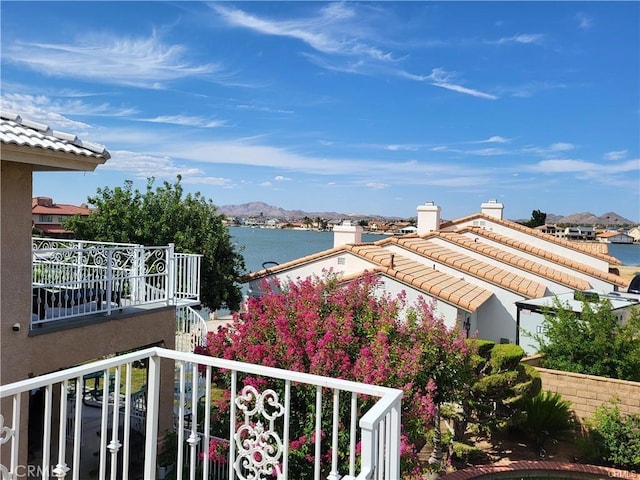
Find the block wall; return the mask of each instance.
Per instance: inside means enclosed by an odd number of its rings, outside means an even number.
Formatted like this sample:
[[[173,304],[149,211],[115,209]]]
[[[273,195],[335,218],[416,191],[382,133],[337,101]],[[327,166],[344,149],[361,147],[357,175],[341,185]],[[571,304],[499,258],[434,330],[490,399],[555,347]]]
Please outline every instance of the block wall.
[[[578,418],[582,421],[593,416],[598,406],[613,399],[618,401],[617,406],[622,414],[640,414],[640,383],[595,376],[559,371],[536,367],[541,376],[543,390],[560,393],[562,398],[571,402],[573,410]]]

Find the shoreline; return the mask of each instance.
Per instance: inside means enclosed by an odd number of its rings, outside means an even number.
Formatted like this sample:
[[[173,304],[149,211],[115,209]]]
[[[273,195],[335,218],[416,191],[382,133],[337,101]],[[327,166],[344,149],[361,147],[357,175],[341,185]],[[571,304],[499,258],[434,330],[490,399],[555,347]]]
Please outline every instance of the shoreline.
[[[640,274],[640,265],[635,266],[623,265],[611,265],[612,268],[617,268],[620,273],[620,277],[624,279],[629,284],[636,274]]]

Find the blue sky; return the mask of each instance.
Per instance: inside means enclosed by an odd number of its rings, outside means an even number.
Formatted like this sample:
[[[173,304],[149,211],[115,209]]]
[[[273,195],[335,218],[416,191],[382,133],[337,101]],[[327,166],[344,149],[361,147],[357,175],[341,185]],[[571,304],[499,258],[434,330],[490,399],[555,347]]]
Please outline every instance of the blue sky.
[[[36,173],[33,195],[52,196],[56,202],[81,204],[100,187],[122,185],[127,178],[143,189],[148,177],[171,181],[180,173],[186,191],[199,191],[218,205],[262,201],[282,208],[411,217],[425,201],[436,201],[445,220],[477,212],[481,203],[494,198],[504,203],[506,218],[529,218],[533,209],[562,215],[589,211],[599,215],[610,210],[640,222],[640,2],[632,2],[220,2],[17,2],[1,1],[1,107],[106,146],[113,158],[93,173]]]

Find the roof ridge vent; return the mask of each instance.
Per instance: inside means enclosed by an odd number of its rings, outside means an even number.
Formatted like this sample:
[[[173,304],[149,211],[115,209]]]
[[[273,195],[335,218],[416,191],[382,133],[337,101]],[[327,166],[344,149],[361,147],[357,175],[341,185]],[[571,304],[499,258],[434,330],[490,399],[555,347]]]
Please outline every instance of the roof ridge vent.
[[[52,131],[48,125],[30,120],[24,119],[22,119],[21,124],[22,125],[28,128],[30,128],[38,131],[43,133],[45,135],[52,135]]]

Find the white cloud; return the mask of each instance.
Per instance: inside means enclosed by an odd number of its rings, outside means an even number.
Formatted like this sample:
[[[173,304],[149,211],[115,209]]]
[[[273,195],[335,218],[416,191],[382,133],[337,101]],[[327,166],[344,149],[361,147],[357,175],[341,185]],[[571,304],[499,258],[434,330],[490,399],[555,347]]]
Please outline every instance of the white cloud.
[[[376,182],[370,182],[366,184],[366,187],[377,190],[379,190],[387,188],[389,185],[384,183]]]
[[[500,136],[492,136],[488,138],[488,139],[480,141],[479,143],[509,143],[510,139]]]
[[[138,120],[153,123],[163,123],[204,128],[213,128],[226,126],[227,122],[223,120],[210,120],[199,116],[177,115],[165,115],[151,118],[143,118]]]
[[[514,35],[510,37],[503,37],[497,40],[487,42],[487,43],[500,45],[505,44],[540,44],[544,43],[546,35],[537,33],[535,34],[520,34]]]
[[[221,67],[214,64],[192,65],[187,59],[187,48],[179,44],[165,45],[155,33],[147,37],[124,37],[120,35],[101,35],[95,34],[82,36],[74,43],[61,44],[51,43],[19,42],[9,43],[3,50],[3,60],[24,65],[34,70],[50,75],[88,79],[102,83],[109,83],[155,89],[162,88],[170,81],[195,76],[208,76],[221,73]]]
[[[287,177],[279,175],[275,177],[274,180],[279,182],[284,181],[292,181],[292,178]]]
[[[273,185],[270,181],[266,181],[259,184],[260,187],[272,187]]]
[[[472,89],[456,84],[450,82],[454,75],[454,74],[447,72],[441,68],[434,68],[431,73],[427,78],[432,81],[432,85],[476,97],[494,100],[498,98],[497,96]]]
[[[585,30],[586,30],[590,29],[593,25],[593,21],[591,17],[582,12],[578,12],[575,17],[578,23],[579,28]]]
[[[613,151],[605,153],[603,156],[604,159],[610,161],[614,161],[619,160],[623,158],[628,154],[628,150],[620,150],[618,151]]]
[[[570,143],[562,142],[558,142],[550,145],[549,150],[553,152],[566,151],[572,150],[574,149],[574,145]]]

